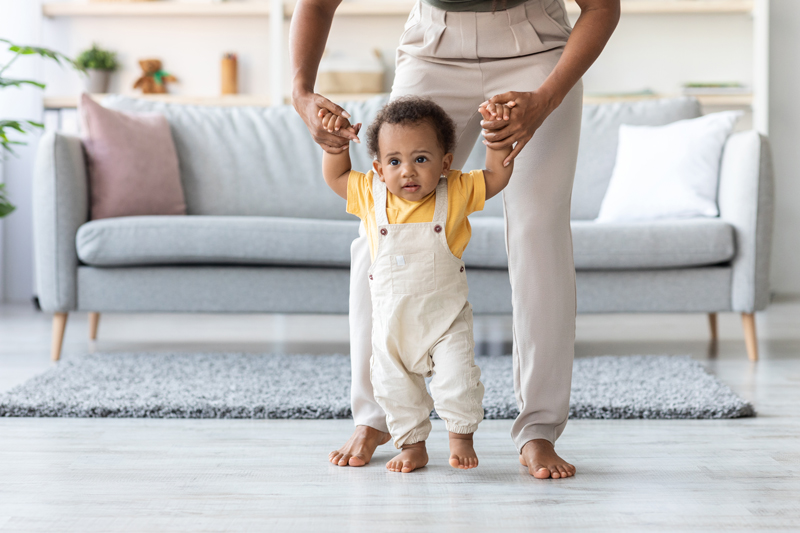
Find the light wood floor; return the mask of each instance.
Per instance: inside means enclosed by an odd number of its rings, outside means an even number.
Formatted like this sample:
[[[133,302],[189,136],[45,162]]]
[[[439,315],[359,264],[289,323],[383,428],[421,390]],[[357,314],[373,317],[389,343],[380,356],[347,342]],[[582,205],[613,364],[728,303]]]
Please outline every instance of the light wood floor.
[[[722,421],[570,421],[557,449],[579,468],[575,479],[535,481],[519,466],[509,437],[510,421],[484,421],[475,437],[482,465],[472,472],[456,471],[448,467],[445,428],[438,422],[430,441],[431,465],[410,475],[388,474],[381,464],[393,455],[390,446],[381,447],[372,465],[359,469],[335,467],[324,460],[329,451],[349,436],[351,421],[140,420],[96,419],[0,419],[0,531],[193,531],[491,531],[516,530],[641,531],[745,531],[800,530],[800,299],[783,298],[757,317],[762,360],[754,364],[747,360],[738,315],[720,315],[720,341],[715,351],[707,341],[707,321],[704,315],[580,316],[576,354],[690,353],[745,398],[755,402],[758,418]],[[103,315],[97,344],[88,346],[86,314],[70,316],[63,355],[63,361],[91,349],[103,351],[270,351],[318,353],[347,350],[347,323],[344,317],[284,316]],[[49,317],[23,306],[0,306],[0,393],[49,368]],[[507,316],[476,320],[476,337],[484,352],[507,352],[510,326]]]

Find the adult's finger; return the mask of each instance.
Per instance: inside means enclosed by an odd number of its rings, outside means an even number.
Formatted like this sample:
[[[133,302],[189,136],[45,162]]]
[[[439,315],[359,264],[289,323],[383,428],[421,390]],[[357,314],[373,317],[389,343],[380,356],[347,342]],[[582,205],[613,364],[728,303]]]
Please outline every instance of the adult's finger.
[[[338,116],[336,120],[334,125],[334,129],[338,131],[339,130],[349,125],[349,123],[347,119],[342,116]]]
[[[520,93],[513,91],[502,93],[494,96],[489,99],[490,104],[502,103],[506,103],[512,101],[516,99]]]
[[[495,149],[504,149],[509,147],[513,145],[516,140],[516,138],[512,136],[501,141],[490,141],[484,140],[483,142],[488,148]]]
[[[318,107],[326,109],[332,113],[336,115],[340,115],[345,117],[349,119],[350,115],[345,109],[338,105],[332,102],[323,96],[316,93],[314,97],[314,102]]]
[[[490,142],[498,142],[503,140],[514,135],[517,132],[511,128],[503,128],[505,129],[490,131],[483,131],[482,135],[484,139]]]
[[[511,153],[508,155],[504,161],[504,166],[508,166],[516,157],[521,151],[527,143],[528,139],[520,140],[513,149]]]
[[[345,146],[349,144],[350,140],[342,135],[339,135],[341,132],[329,133],[321,125],[314,130],[312,137],[317,144],[323,145],[323,144],[336,147]]]
[[[496,119],[490,120],[482,120],[480,124],[483,130],[489,130],[493,131],[503,129],[510,125],[509,121],[505,120],[501,120],[503,117],[497,117]]]
[[[349,143],[342,146],[334,146],[322,143],[320,145],[324,151],[330,154],[339,154],[345,151],[349,148]]]

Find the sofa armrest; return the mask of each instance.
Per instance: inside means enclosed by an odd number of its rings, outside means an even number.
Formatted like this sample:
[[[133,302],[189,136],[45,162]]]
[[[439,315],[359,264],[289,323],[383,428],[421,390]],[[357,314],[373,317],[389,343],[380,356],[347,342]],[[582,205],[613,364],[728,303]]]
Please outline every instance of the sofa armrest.
[[[82,144],[79,138],[50,131],[41,138],[37,154],[33,181],[33,220],[36,285],[41,308],[48,312],[66,312],[77,309],[77,272],[78,260],[75,241],[78,228],[89,219],[88,180]]]
[[[768,139],[755,131],[746,131],[732,135],[727,141],[722,158],[718,198],[721,218],[735,227],[736,252],[733,262],[731,305],[733,311],[748,313],[764,309],[769,301],[769,276],[774,204],[774,187],[771,154]]]

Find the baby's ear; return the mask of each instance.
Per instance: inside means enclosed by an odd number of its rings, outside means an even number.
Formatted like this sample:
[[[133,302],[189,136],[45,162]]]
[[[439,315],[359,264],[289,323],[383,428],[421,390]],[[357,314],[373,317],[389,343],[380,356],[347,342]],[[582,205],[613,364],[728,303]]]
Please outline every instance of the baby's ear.
[[[382,166],[380,162],[376,159],[374,160],[373,161],[373,168],[374,172],[378,175],[379,179],[383,182],[384,178],[382,174]]]
[[[446,176],[450,171],[454,156],[453,153],[446,153],[443,158],[443,165],[442,174]]]

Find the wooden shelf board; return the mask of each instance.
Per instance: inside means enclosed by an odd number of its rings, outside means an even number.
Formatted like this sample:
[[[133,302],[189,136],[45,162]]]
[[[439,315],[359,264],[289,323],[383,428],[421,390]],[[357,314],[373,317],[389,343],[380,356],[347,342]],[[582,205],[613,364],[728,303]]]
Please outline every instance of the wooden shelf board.
[[[261,107],[271,105],[269,96],[251,95],[203,96],[126,94],[125,96],[169,103],[214,106],[256,106]],[[708,106],[731,107],[746,107],[752,105],[752,95],[748,94],[740,95],[700,95],[696,96],[702,105]],[[619,96],[595,96],[587,95],[584,99],[585,104],[597,104],[675,97],[678,95]],[[78,96],[44,96],[44,109],[62,109],[77,108]],[[324,95],[331,100],[338,103],[352,101],[362,101],[378,95],[371,94],[336,94]],[[98,101],[107,95],[104,94],[91,94],[92,98]],[[290,99],[286,98],[285,103],[290,103]]]
[[[621,0],[621,14],[717,14],[751,13],[754,7],[754,0]],[[566,4],[567,10],[570,14],[580,14],[580,7],[572,0],[567,0]]]
[[[169,2],[157,1],[153,2],[85,2],[48,3],[42,5],[43,15],[50,17],[93,16],[269,16],[271,5],[267,2],[237,2],[207,3]],[[754,0],[622,0],[622,14],[720,14],[751,13],[754,6]],[[337,16],[407,16],[414,5],[414,1],[373,1],[359,0],[341,3],[336,12]],[[567,11],[573,15],[581,12],[574,0],[567,0],[566,5]],[[285,6],[284,16],[290,17],[294,11],[295,4],[289,1]]]
[[[697,99],[703,106],[738,107],[747,107],[751,105],[753,100],[752,94],[738,94],[734,95],[720,94],[705,94],[701,95],[690,95]],[[584,96],[584,103],[589,104],[600,104],[620,102],[625,102],[671,98],[675,98],[687,95],[673,94],[653,94],[651,95],[622,95],[618,96],[608,95],[588,95]]]
[[[207,96],[194,96],[163,94],[150,94],[146,95],[133,93],[123,95],[132,98],[139,98],[147,100],[169,103],[192,105],[221,106],[227,107],[244,106],[255,106],[262,107],[270,105],[270,97],[265,95],[249,95],[245,94],[235,95]],[[62,109],[77,108],[79,96],[44,96],[44,109]],[[109,95],[103,94],[90,94],[94,100],[99,101]]]
[[[46,3],[42,5],[43,14],[48,17],[93,16],[242,16],[267,16],[270,12],[270,6],[269,2],[199,3],[169,2],[156,1],[152,2],[86,2]]]

